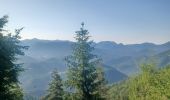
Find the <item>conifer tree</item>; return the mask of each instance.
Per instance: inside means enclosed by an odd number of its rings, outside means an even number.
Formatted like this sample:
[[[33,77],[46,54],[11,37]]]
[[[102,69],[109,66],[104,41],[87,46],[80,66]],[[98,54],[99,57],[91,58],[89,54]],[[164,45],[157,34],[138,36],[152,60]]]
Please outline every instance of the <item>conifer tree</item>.
[[[49,85],[48,94],[42,99],[47,100],[63,100],[63,94],[64,96],[63,87],[62,80],[57,71],[58,70],[54,70],[52,74],[52,80],[50,84]]]
[[[71,90],[76,96],[77,97],[79,97],[79,100],[96,100],[96,98],[100,98],[99,97],[98,91],[100,87],[104,80],[101,78],[99,78],[99,74],[97,70],[97,66],[99,65],[100,61],[100,59],[95,55],[91,52],[95,49],[94,48],[92,45],[93,41],[90,41],[89,38],[90,38],[88,30],[84,29],[84,23],[82,23],[82,28],[81,26],[80,31],[76,31],[76,37],[75,35],[76,42],[73,48],[73,51],[71,56],[66,57],[66,60],[68,68],[67,76],[68,80],[66,82],[68,86]]]
[[[21,100],[23,95],[22,94],[21,88],[19,86],[18,75],[19,77],[19,72],[23,70],[23,67],[22,69],[21,64],[17,64],[16,62],[17,60],[17,56],[20,55],[24,55],[24,54],[23,50],[29,48],[25,46],[22,46],[19,44],[20,42],[19,38],[20,40],[19,34],[22,29],[22,28],[18,30],[15,31],[16,34],[15,35],[9,34],[7,30],[4,29],[5,24],[8,22],[8,16],[3,16],[5,17],[0,18],[0,99],[5,100]]]

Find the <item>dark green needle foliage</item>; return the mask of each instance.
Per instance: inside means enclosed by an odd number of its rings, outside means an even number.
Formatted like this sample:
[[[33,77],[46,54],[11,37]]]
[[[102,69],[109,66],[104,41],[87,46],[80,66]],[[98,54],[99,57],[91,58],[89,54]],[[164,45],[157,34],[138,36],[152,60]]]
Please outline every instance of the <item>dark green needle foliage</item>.
[[[62,80],[57,71],[58,70],[54,70],[52,74],[52,80],[50,84],[49,85],[48,94],[42,99],[45,100],[63,100],[63,94],[64,96],[63,87]]]
[[[9,33],[8,34],[8,30],[5,30],[4,27],[5,25],[8,21],[8,16],[3,16],[5,17],[0,18],[0,99],[3,100],[21,100],[23,95],[22,94],[22,89],[20,88],[18,82],[19,84],[18,78],[19,72],[21,72],[23,70],[21,66],[21,64],[17,64],[16,62],[17,60],[17,56],[20,55],[24,55],[24,54],[23,50],[28,48],[28,47],[20,45],[20,40],[19,34],[22,29],[22,28],[15,31],[15,33],[17,34],[13,35]]]
[[[101,98],[99,94],[99,88],[101,88],[101,83],[102,85],[104,81],[103,78],[99,78],[100,74],[101,76],[100,72],[97,71],[97,67],[100,63],[100,59],[98,59],[96,55],[92,54],[92,52],[94,49],[94,47],[92,45],[93,41],[89,41],[89,37],[90,38],[88,30],[84,29],[84,23],[82,23],[82,28],[81,26],[80,31],[76,31],[76,37],[75,35],[76,42],[73,49],[72,55],[67,57],[66,60],[68,68],[67,76],[68,80],[66,82],[71,92],[76,96],[72,96],[72,98],[73,100],[77,99],[82,100],[98,100]],[[75,97],[77,98],[74,98]]]

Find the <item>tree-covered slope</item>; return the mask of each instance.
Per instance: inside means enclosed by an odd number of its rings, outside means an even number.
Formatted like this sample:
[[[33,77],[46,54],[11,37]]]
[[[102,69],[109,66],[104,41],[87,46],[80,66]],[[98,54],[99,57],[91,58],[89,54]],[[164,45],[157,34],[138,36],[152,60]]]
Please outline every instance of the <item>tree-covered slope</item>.
[[[134,76],[125,81],[119,82],[121,83],[115,84],[113,85],[108,92],[108,100],[144,100],[169,100],[170,98],[170,85],[169,87],[170,81],[170,66],[166,66],[166,67],[159,69],[155,69],[157,68],[153,65],[150,64],[146,64],[142,66],[142,70],[139,75],[138,75],[134,77]]]

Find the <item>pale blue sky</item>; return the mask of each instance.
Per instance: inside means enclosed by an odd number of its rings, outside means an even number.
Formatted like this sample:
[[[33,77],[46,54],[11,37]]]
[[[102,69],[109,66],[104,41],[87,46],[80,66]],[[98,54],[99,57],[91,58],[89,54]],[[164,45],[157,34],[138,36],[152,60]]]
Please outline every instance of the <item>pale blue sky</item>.
[[[53,40],[57,39],[64,40],[73,40],[74,32],[79,29],[81,21],[84,21],[86,25],[85,27],[89,30],[93,40],[96,41],[114,41],[120,43],[130,44],[134,43],[151,42],[159,44],[165,42],[170,41],[170,0],[0,0],[0,17],[6,14],[9,15],[9,22],[7,25],[10,30],[14,30],[15,28],[19,28],[24,26],[26,28],[22,32],[21,36],[25,39],[35,38],[44,39],[49,39]]]

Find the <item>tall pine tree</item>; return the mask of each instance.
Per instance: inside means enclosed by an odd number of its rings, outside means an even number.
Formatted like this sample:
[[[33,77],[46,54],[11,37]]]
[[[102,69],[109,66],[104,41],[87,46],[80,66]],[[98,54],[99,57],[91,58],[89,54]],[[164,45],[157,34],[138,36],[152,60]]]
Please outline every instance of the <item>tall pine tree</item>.
[[[80,31],[76,31],[76,37],[75,35],[76,42],[73,49],[72,55],[66,57],[66,60],[68,68],[67,76],[68,80],[66,82],[69,88],[71,88],[71,91],[77,96],[75,97],[79,97],[79,100],[94,100],[99,99],[99,89],[103,83],[104,82],[103,78],[99,78],[100,74],[101,76],[100,72],[97,71],[97,66],[99,65],[100,61],[100,59],[95,55],[91,52],[95,49],[94,48],[92,45],[93,41],[90,41],[89,38],[90,38],[88,30],[84,29],[84,23],[82,23],[82,28],[81,26]]]
[[[63,100],[63,96],[64,94],[62,80],[57,71],[58,70],[54,70],[52,74],[52,80],[50,84],[49,85],[48,94],[42,99],[45,100]]]
[[[19,72],[23,70],[21,66],[21,64],[17,64],[16,62],[17,60],[16,56],[20,55],[24,55],[23,49],[24,49],[28,48],[25,46],[21,46],[20,43],[19,38],[20,40],[19,34],[22,29],[16,30],[15,33],[16,33],[15,35],[9,34],[7,30],[4,30],[4,27],[5,25],[8,21],[8,16],[3,16],[5,17],[0,18],[0,99],[5,100],[21,100],[23,95],[22,94],[21,87],[20,89],[18,82],[19,84],[18,78]]]

